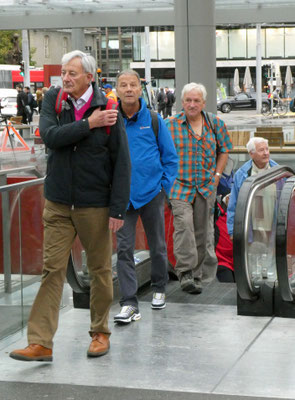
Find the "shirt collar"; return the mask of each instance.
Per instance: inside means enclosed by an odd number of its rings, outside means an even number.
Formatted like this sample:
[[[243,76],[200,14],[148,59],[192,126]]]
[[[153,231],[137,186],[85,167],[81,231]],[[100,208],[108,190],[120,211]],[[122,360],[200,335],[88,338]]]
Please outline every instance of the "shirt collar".
[[[184,111],[181,111],[179,118],[181,119],[181,124],[188,124],[188,122],[185,114]],[[203,116],[206,122],[207,122],[206,114],[205,114],[203,110],[202,109],[201,113]]]
[[[79,110],[83,105],[87,103],[93,93],[93,88],[90,84],[88,88],[80,98],[76,100],[73,97],[69,96],[75,108]]]

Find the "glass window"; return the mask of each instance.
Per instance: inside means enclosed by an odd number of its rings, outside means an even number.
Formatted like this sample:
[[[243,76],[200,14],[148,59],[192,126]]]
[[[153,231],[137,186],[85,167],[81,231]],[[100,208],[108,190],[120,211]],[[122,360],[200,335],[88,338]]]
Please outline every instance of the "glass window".
[[[144,61],[145,57],[145,33],[141,32],[143,33],[137,33],[133,34],[133,55],[134,61]],[[150,32],[149,38],[150,46],[150,58],[154,60],[158,60],[157,53],[157,47],[158,49],[157,41],[157,37],[158,33],[156,32]]]
[[[229,33],[229,58],[246,58],[246,29],[238,29],[234,30],[230,30]]]
[[[174,32],[168,31],[164,31],[166,32],[159,32],[158,35],[158,40],[159,56],[159,60],[175,59],[175,51]]]
[[[248,97],[245,93],[241,93],[237,95],[236,98],[238,100],[248,100]]]
[[[133,57],[134,61],[140,61],[143,59],[142,56],[143,49],[142,46],[143,37],[142,33],[134,33],[133,36]]]
[[[266,31],[266,56],[267,58],[274,57],[284,57],[284,28],[267,28]]]
[[[113,40],[109,40],[108,45],[109,49],[119,49],[119,40],[117,40],[111,39]]]
[[[228,30],[216,30],[216,58],[219,59],[219,58],[226,59],[229,57],[228,50]]]
[[[150,32],[149,38],[150,46],[150,58],[154,60],[158,60],[158,32]],[[143,50],[144,50],[145,43],[144,38],[144,32],[143,34]],[[145,59],[145,52],[143,51],[143,59]]]
[[[295,28],[285,28],[285,57],[292,57],[292,59],[295,55],[295,50],[294,46],[295,38]]]
[[[101,47],[102,49],[106,49],[106,40],[104,37],[101,41]]]
[[[256,40],[257,36],[257,32],[256,29],[247,29],[247,50],[248,58],[256,58],[256,46],[257,42]],[[261,50],[262,58],[266,57],[265,56],[265,29],[261,29]]]

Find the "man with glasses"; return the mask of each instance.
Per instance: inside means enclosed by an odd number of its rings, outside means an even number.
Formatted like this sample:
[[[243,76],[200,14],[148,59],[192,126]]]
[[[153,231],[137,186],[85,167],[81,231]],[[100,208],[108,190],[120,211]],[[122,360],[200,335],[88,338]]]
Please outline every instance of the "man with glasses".
[[[112,252],[111,231],[115,232],[123,226],[130,190],[130,160],[127,138],[122,117],[117,110],[106,110],[107,100],[93,81],[96,71],[95,58],[77,50],[64,55],[62,59],[62,70],[63,92],[58,88],[53,88],[47,92],[43,101],[40,122],[40,132],[43,140],[48,149],[47,175],[45,180],[44,239],[44,262],[41,286],[32,307],[28,323],[28,346],[24,349],[16,350],[10,353],[10,357],[23,361],[52,361],[53,338],[57,328],[59,309],[68,261],[73,243],[77,234],[85,248],[90,279],[90,305],[91,323],[89,332],[92,340],[87,353],[88,357],[97,357],[106,354],[110,348],[108,323],[109,311],[113,297],[111,256]]]

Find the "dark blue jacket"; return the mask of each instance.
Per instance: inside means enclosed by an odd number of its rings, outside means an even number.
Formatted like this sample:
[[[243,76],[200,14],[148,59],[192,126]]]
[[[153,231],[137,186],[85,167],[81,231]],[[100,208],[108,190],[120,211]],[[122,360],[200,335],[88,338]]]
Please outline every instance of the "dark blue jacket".
[[[68,99],[59,117],[56,112],[55,107],[56,99],[59,89],[53,88],[46,93],[42,106],[40,121],[40,133],[43,140],[49,150],[48,154],[47,175],[45,181],[45,197],[49,200],[77,207],[110,207],[110,216],[116,218],[123,218],[127,208],[130,190],[130,159],[127,138],[122,117],[119,112],[117,123],[111,127],[111,132],[109,136],[104,128],[89,129],[89,124],[87,119],[95,109],[99,107],[103,110],[106,106],[107,100],[95,84],[92,85],[94,90],[90,108],[85,113],[83,119],[76,121],[72,102]]]

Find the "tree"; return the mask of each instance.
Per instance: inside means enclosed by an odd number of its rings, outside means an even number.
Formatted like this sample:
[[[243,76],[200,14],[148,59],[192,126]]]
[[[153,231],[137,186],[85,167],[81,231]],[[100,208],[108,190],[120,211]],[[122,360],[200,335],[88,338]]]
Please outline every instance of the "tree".
[[[18,64],[21,60],[21,52],[19,46],[19,40],[20,32],[18,31],[7,31],[3,30],[5,31],[0,31],[0,64]]]

